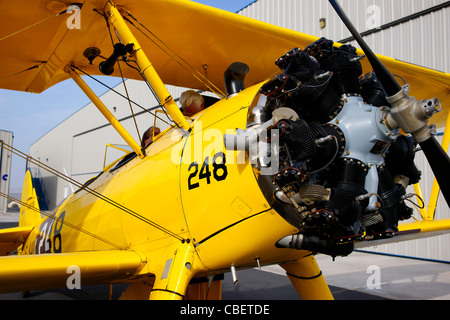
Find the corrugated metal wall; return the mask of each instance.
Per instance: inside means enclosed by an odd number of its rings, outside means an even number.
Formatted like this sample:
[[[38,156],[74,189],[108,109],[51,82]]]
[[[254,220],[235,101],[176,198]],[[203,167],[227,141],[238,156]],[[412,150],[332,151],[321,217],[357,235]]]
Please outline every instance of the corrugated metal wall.
[[[443,71],[450,72],[450,60],[447,55],[450,45],[448,34],[450,27],[450,7],[439,10],[366,37],[365,39],[375,52],[392,57]],[[327,0],[259,0],[240,11],[239,14],[273,24],[319,37],[323,36],[336,41],[342,40],[351,36]],[[341,5],[357,29],[361,32],[367,31],[377,24],[383,25],[424,10],[448,2],[443,0],[340,0]],[[326,27],[321,30],[319,19],[326,18]]]
[[[450,6],[436,10],[363,37],[374,52],[394,58],[450,73],[450,42],[448,32],[450,28]],[[327,0],[258,0],[241,10],[239,14],[280,26],[316,36],[329,38],[337,42],[351,36]],[[339,2],[360,33],[370,30],[374,27],[382,26],[433,7],[446,4],[450,1],[437,0],[341,0]],[[450,234],[437,237],[369,248],[374,251],[432,259],[450,261]],[[428,202],[433,181],[433,175],[422,153],[418,151],[416,161],[417,165],[423,173],[421,185],[425,201]],[[436,218],[450,218],[450,211],[442,196],[440,195],[436,212]],[[320,21],[324,17],[326,24],[325,28],[320,28]],[[420,219],[418,211],[414,216]],[[349,42],[355,46],[356,42]]]

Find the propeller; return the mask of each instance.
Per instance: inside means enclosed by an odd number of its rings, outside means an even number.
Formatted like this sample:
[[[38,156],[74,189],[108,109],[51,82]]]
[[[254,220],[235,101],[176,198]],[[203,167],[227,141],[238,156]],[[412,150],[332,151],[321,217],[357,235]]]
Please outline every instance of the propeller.
[[[329,0],[330,3],[366,55],[379,81],[383,87],[387,96],[387,99],[392,106],[391,113],[386,120],[391,128],[400,128],[404,131],[411,134],[419,144],[427,159],[448,205],[450,206],[450,179],[448,179],[448,172],[450,169],[450,159],[447,153],[443,149],[432,134],[432,128],[427,125],[428,119],[436,112],[440,111],[440,103],[437,99],[417,101],[414,97],[408,97],[409,87],[401,87],[392,74],[378,58],[363,39],[351,22],[336,0]]]

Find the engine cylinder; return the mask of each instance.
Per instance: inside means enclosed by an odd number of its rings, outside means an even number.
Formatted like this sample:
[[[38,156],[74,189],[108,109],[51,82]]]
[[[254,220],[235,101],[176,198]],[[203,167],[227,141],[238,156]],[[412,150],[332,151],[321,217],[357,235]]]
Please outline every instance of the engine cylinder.
[[[361,94],[365,102],[374,106],[378,106],[379,107],[384,106],[391,107],[386,98],[386,94],[380,83],[378,81],[374,72],[371,72],[359,78],[361,90]]]
[[[329,179],[333,181],[333,185],[329,186],[332,190],[330,200],[323,203],[323,208],[334,211],[337,214],[338,222],[348,228],[352,228],[353,224],[356,222],[362,211],[361,203],[356,200],[357,196],[362,195],[367,193],[364,187],[365,182],[365,178],[367,174],[367,169],[364,164],[357,160],[349,159],[342,159],[338,161],[334,170],[334,176]],[[361,230],[351,230],[357,234]]]
[[[333,72],[333,76],[331,80],[331,85],[339,96],[344,94],[353,93],[360,94],[360,87],[358,78],[362,73],[362,67],[356,52],[356,48],[350,45],[344,45],[338,48],[333,46],[333,41],[322,38],[317,41],[306,49],[305,50],[308,54],[316,58],[321,69]]]

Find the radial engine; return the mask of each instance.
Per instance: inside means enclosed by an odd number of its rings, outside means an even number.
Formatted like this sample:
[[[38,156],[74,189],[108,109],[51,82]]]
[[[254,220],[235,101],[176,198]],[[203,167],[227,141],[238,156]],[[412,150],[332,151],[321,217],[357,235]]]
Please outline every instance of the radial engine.
[[[405,193],[407,186],[419,182],[421,174],[414,164],[416,144],[412,138],[389,126],[390,105],[383,89],[373,72],[363,75],[360,61],[365,56],[358,56],[354,47],[350,45],[335,47],[332,40],[322,38],[303,49],[295,48],[275,61],[281,72],[262,86],[260,90],[261,96],[258,103],[249,110],[247,129],[238,131],[231,144],[231,137],[224,139],[229,148],[248,150],[272,142],[265,155],[255,152],[254,168],[260,173],[258,181],[267,199],[280,215],[301,231],[297,234],[279,240],[276,246],[309,250],[334,256],[347,255],[353,251],[355,241],[394,237],[399,221],[412,217],[412,209],[405,204],[405,200],[413,195]],[[433,100],[423,102],[423,112],[432,114],[437,111]],[[267,133],[270,139],[261,139],[261,130]],[[277,169],[263,173],[268,167]]]

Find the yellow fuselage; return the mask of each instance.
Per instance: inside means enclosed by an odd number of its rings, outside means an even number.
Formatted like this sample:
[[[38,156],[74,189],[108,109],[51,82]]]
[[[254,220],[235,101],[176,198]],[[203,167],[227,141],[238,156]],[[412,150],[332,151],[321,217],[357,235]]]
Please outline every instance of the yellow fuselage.
[[[223,146],[223,134],[234,132],[236,128],[246,129],[248,109],[260,88],[257,84],[234,97],[220,101],[194,117],[190,134],[174,127],[164,132],[146,150],[147,156],[143,159],[136,157],[119,168],[114,169],[115,163],[87,186],[185,239],[194,249],[196,257],[195,270],[198,275],[227,269],[231,266],[242,267],[255,266],[257,258],[262,265],[298,259],[307,252],[276,248],[275,243],[283,237],[298,232],[296,228],[287,223],[269,204],[258,186],[258,174],[239,152],[225,150]],[[37,226],[24,245],[22,254],[53,253],[117,249],[134,250],[143,254],[150,261],[155,254],[166,254],[165,251],[178,246],[181,241],[166,233],[83,190],[79,190],[65,200],[54,212],[56,219],[46,218]],[[151,272],[162,266],[146,268],[142,273]]]

